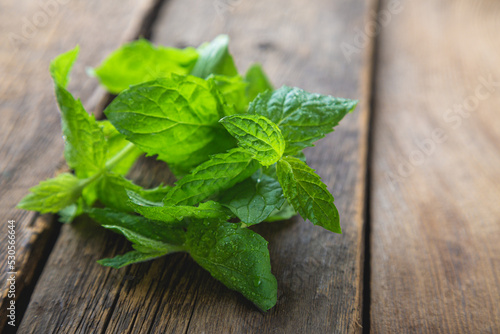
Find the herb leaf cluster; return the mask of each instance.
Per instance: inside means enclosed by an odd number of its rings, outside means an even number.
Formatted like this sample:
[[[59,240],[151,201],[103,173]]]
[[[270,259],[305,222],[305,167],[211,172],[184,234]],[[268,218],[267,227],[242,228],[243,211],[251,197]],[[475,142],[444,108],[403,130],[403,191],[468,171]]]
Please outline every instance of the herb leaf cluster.
[[[79,53],[78,47],[55,58],[50,67],[61,116],[65,158],[73,173],[64,173],[36,185],[17,207],[42,212],[58,213],[64,222],[70,222],[79,215],[87,214],[102,226],[122,235],[132,243],[133,250],[125,254],[98,261],[103,265],[118,268],[134,263],[146,261],[175,252],[188,252],[196,262],[229,288],[238,291],[262,310],[268,310],[276,304],[277,282],[271,271],[267,241],[247,227],[258,223],[288,219],[298,212],[303,218],[332,232],[341,233],[338,214],[333,197],[314,170],[307,165],[302,150],[332,131],[342,118],[356,107],[357,101],[310,93],[298,88],[284,87],[275,90],[259,64],[252,65],[244,76],[239,74],[228,48],[228,36],[221,36],[197,48],[178,49],[156,46],[145,40],[131,42],[116,50],[98,67],[90,71],[108,91],[118,95],[104,111],[107,120],[97,121],[67,89],[70,71]],[[145,189],[125,177],[141,154],[153,155],[166,163],[177,178],[176,185]]]

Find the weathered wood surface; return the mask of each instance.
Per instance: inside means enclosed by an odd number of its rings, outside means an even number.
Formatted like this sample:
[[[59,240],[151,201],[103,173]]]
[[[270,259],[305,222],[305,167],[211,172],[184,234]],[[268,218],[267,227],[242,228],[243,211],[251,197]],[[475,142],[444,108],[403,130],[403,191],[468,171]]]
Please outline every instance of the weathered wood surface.
[[[407,1],[402,1],[403,10],[392,18],[380,35],[375,87],[373,173],[371,212],[371,328],[373,333],[500,333],[500,113],[500,39],[500,3],[496,1]],[[383,1],[383,8],[387,8],[389,1]]]
[[[362,104],[354,114],[348,116],[336,132],[325,139],[313,150],[307,152],[309,162],[319,173],[337,198],[336,203],[342,215],[343,236],[335,235],[296,218],[290,222],[263,225],[257,229],[269,241],[273,271],[279,281],[279,297],[277,306],[265,314],[258,311],[241,296],[227,289],[213,279],[185,255],[176,254],[151,262],[119,270],[104,268],[95,263],[97,259],[125,252],[128,246],[123,240],[82,220],[71,226],[64,226],[39,280],[20,328],[23,333],[53,332],[72,333],[107,332],[155,333],[188,332],[200,333],[241,332],[361,332],[362,277],[363,259],[363,221],[368,113],[367,104]],[[296,85],[311,91],[367,100],[369,80],[369,59],[362,59],[369,49],[360,49],[348,63],[340,49],[340,42],[353,42],[355,27],[363,25],[368,7],[364,1],[336,2],[323,0],[309,1],[249,1],[233,2],[219,16],[213,2],[177,0],[166,3],[159,17],[153,33],[154,40],[163,44],[178,46],[195,45],[226,32],[232,37],[231,49],[242,71],[253,61],[261,61],[276,85]],[[151,184],[151,178],[162,179],[153,171],[141,174],[150,180],[142,180],[142,184]]]
[[[4,254],[5,264],[0,272],[1,291],[0,300],[0,332],[5,325],[7,268],[6,264],[7,244],[7,220],[16,220],[16,297],[22,297],[24,289],[32,283],[33,277],[58,231],[58,225],[52,224],[51,216],[40,217],[35,213],[15,209],[16,205],[29,189],[43,179],[53,176],[57,169],[63,166],[62,154],[63,144],[60,127],[60,119],[53,95],[53,87],[48,70],[50,59],[80,43],[82,49],[79,64],[95,64],[124,40],[141,29],[143,20],[155,2],[150,0],[136,1],[66,1],[24,2],[10,0],[2,2],[0,13],[0,74],[0,110],[2,119],[0,123],[0,201],[2,225],[0,236],[0,254]],[[103,96],[103,91],[97,88],[95,80],[87,77],[84,66],[77,66],[69,89],[84,99],[91,111]],[[21,312],[18,304],[17,316]]]

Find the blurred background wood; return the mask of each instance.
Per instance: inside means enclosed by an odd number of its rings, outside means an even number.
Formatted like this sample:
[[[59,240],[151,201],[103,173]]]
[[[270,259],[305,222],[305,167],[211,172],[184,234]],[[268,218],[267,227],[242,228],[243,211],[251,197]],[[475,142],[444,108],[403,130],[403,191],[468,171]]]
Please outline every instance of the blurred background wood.
[[[496,1],[424,1],[402,1],[403,10],[393,17],[380,36],[376,64],[374,118],[371,234],[371,328],[373,333],[500,333],[500,327],[500,96],[500,3]],[[387,9],[391,1],[383,1],[382,9]]]

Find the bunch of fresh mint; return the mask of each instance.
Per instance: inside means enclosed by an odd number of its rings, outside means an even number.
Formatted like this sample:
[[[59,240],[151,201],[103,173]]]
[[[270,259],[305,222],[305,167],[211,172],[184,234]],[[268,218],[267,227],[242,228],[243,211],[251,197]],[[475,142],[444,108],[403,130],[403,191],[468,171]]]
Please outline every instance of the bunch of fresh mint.
[[[228,36],[220,36],[198,48],[177,49],[154,46],[145,40],[131,42],[112,53],[97,69],[91,71],[109,91],[118,95],[104,112],[108,120],[97,121],[67,89],[70,71],[78,55],[78,47],[57,57],[51,64],[50,69],[62,118],[62,129],[65,145],[64,156],[73,173],[64,173],[40,183],[18,204],[21,209],[58,213],[63,221],[69,222],[84,212],[105,227],[123,235],[132,242],[133,252],[98,261],[103,265],[119,268],[132,263],[147,261],[173,252],[186,251],[195,261],[228,287],[241,293],[263,311],[275,306],[277,295],[277,282],[271,271],[267,241],[247,227],[258,223],[288,219],[299,212],[302,217],[333,232],[340,233],[339,217],[333,198],[319,177],[306,163],[302,150],[325,136],[349,112],[355,108],[357,101],[309,93],[297,88],[285,87],[274,90],[259,64],[251,66],[244,77],[239,75],[228,49]],[[137,159],[143,152],[166,162],[178,179],[175,185],[144,189],[124,177]],[[107,208],[92,207],[98,201]]]

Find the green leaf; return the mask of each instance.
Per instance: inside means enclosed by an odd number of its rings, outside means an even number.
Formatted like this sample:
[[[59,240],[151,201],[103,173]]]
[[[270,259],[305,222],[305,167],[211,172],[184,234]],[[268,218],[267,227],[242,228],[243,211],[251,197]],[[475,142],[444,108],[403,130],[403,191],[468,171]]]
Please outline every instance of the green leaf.
[[[62,130],[64,136],[65,146],[64,155],[69,167],[75,170],[76,175],[80,178],[86,178],[96,173],[104,167],[107,148],[102,130],[98,125],[93,115],[89,115],[85,110],[80,100],[75,100],[73,96],[65,88],[68,81],[69,72],[78,54],[78,47],[57,57],[51,62],[50,71],[55,83],[55,90],[58,103],[61,112]]]
[[[224,193],[221,199],[221,203],[228,207],[237,217],[247,225],[253,225],[264,221],[273,211],[282,207],[285,200],[281,186],[277,180],[265,174],[261,171],[257,171],[252,177],[236,185]]]
[[[131,87],[123,92],[108,106],[104,112],[113,125],[132,142],[150,155],[157,154],[159,159],[167,162],[172,167],[183,170],[187,170],[208,159],[210,154],[222,152],[234,146],[234,140],[217,121],[224,115],[218,96],[213,95],[211,86],[207,81],[191,76],[184,77],[173,74],[169,77]]]
[[[277,171],[278,179],[283,189],[285,196],[290,203],[300,214],[305,219],[309,219],[313,224],[321,226],[330,231],[337,233],[341,233],[341,229],[339,221],[339,215],[334,203],[334,198],[328,191],[326,185],[322,182],[320,177],[312,169],[299,159],[292,157],[285,157],[277,163]]]
[[[249,101],[253,101],[258,95],[258,94],[263,93],[267,91],[273,91],[274,89],[271,83],[266,75],[263,70],[260,64],[252,64],[245,74],[245,79],[248,83],[246,92]]]
[[[276,304],[277,296],[277,282],[271,271],[269,254],[266,241],[261,236],[250,230],[231,223],[222,223],[215,221],[206,220],[202,221],[196,221],[189,225],[186,237],[186,247],[195,261],[206,270],[216,279],[220,281],[230,289],[238,291],[262,310],[268,310]]]
[[[235,111],[233,112],[227,112],[226,115],[230,115],[236,113],[243,113],[247,110],[249,102],[246,93],[248,83],[244,81],[242,77],[238,75],[232,77],[217,75],[213,75],[206,80],[211,80],[214,82],[217,89],[223,96],[228,105],[232,106]]]
[[[70,93],[60,87],[56,87],[56,94],[61,112],[62,126],[62,130],[64,135],[65,145],[64,155],[69,167],[73,169],[79,178],[86,178],[96,173],[104,168],[107,148],[102,130],[99,128],[93,115],[89,115],[85,110],[79,100],[74,100]]]
[[[58,56],[51,62],[50,67],[50,73],[55,83],[63,88],[66,88],[69,82],[69,75],[73,66],[73,65],[77,58],[79,53],[79,46],[76,46],[75,48],[69,51]]]
[[[99,209],[95,208],[88,211],[89,216],[104,227],[125,236],[128,240],[132,242],[135,251],[129,252],[123,255],[119,255],[111,259],[103,259],[97,262],[103,265],[113,267],[117,269],[130,264],[134,263],[147,261],[170,253],[184,251],[185,233],[183,229],[176,228],[160,223],[149,220],[143,217],[131,215],[121,212],[108,209]]]
[[[322,138],[333,129],[345,115],[353,110],[357,106],[357,101],[310,93],[298,88],[292,88],[284,86],[273,92],[262,93],[250,104],[248,113],[261,115],[266,117],[279,126],[286,143],[285,154],[294,155],[306,147],[313,146],[314,142]]]
[[[149,219],[169,223],[178,223],[187,218],[192,219],[194,218],[199,219],[209,218],[218,219],[225,221],[232,217],[231,212],[220,204],[213,201],[208,201],[197,206],[185,206],[181,205],[169,206],[165,206],[160,203],[152,202],[141,197],[139,194],[129,191],[128,194],[132,203],[130,204],[134,210],[136,212]]]
[[[71,174],[67,173],[63,173],[54,178],[43,181],[36,186],[30,189],[31,193],[24,197],[18,205],[18,208],[27,210],[38,211],[41,213],[56,213],[61,210],[76,202],[81,195],[83,187],[87,184],[88,180],[82,180]]]
[[[100,265],[111,267],[115,269],[118,269],[131,264],[143,262],[151,260],[168,254],[168,252],[158,252],[144,253],[137,251],[131,251],[123,255],[118,255],[112,258],[105,258],[97,261]]]
[[[123,235],[136,246],[141,247],[143,252],[144,249],[149,249],[152,251],[177,251],[181,249],[185,241],[185,231],[181,228],[176,228],[166,224],[150,220],[144,217],[128,214],[107,208],[103,209],[94,208],[87,211],[89,216],[105,228],[110,229]]]
[[[238,140],[238,144],[244,149],[255,156],[254,158],[264,166],[268,166],[277,162],[283,154],[285,147],[285,142],[278,126],[265,117],[257,115],[234,115],[224,117],[220,121],[229,132],[232,135]]]
[[[175,187],[170,190],[165,197],[164,202],[166,206],[177,205],[194,205],[215,194],[221,191],[229,188],[249,177],[259,168],[258,163],[254,160],[252,155],[238,148],[235,148],[226,153],[217,154],[210,157],[210,159],[197,167],[190,173],[177,182]]]
[[[169,187],[161,186],[151,189],[145,189],[140,186],[135,184],[121,175],[110,173],[106,173],[103,178],[100,179],[97,185],[97,196],[102,203],[108,207],[127,212],[132,212],[134,211],[129,202],[129,197],[127,191],[131,191],[150,201],[161,201],[168,192]]]
[[[189,73],[193,67],[198,57],[197,51],[193,48],[187,48],[182,50],[174,48],[156,47],[143,38],[126,44],[114,52],[104,60],[102,64],[91,73],[96,75],[101,83],[112,93],[118,93],[132,85],[138,84],[167,76],[172,73],[184,75]]]
[[[206,78],[212,74],[217,74],[229,76],[234,76],[238,74],[238,72],[234,63],[233,59],[228,50],[229,38],[227,35],[220,35],[211,42],[202,44],[198,49],[199,57],[194,67],[191,72],[192,75],[202,78]]]

